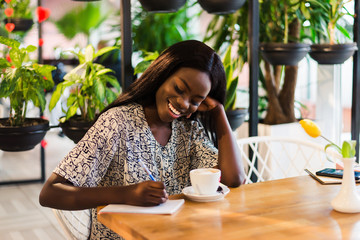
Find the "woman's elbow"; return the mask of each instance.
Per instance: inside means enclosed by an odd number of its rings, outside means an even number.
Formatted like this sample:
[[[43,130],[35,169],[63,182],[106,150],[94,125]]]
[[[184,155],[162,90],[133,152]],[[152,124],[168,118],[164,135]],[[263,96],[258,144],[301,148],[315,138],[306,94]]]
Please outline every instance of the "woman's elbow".
[[[240,186],[242,184],[240,180],[233,180],[232,183],[231,181],[229,185],[228,183],[228,187],[236,188]]]
[[[41,206],[46,207],[50,207],[50,204],[49,197],[46,190],[43,188],[40,193],[39,196],[39,202]]]
[[[236,188],[244,184],[245,184],[245,174],[242,172],[240,173],[236,176],[232,178],[228,185],[229,187]]]

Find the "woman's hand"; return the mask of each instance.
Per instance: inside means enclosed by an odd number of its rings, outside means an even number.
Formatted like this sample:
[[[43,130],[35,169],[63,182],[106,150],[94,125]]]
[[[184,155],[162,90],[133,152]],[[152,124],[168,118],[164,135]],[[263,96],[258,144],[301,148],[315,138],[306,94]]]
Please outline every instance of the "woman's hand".
[[[54,173],[51,175],[44,185],[39,197],[40,205],[47,207],[68,210],[78,210],[92,208],[103,205],[112,204],[128,204],[142,206],[153,206],[158,205],[167,201],[168,196],[165,190],[165,186],[162,182],[148,181],[126,186],[93,187],[76,187],[63,177]]]
[[[244,182],[245,176],[244,169],[242,163],[240,152],[237,145],[236,140],[233,134],[230,126],[227,119],[225,110],[223,105],[216,100],[209,97],[207,97],[201,104],[198,109],[198,111],[208,111],[215,123],[215,129],[218,142],[218,166],[222,172],[221,182],[228,186],[237,187]]]
[[[218,107],[219,106],[223,105],[216,100],[208,96],[208,98],[207,96],[203,102],[202,102],[198,108],[198,111],[210,111]]]
[[[145,206],[153,206],[158,205],[167,201],[168,197],[168,194],[166,193],[164,184],[161,182],[150,181],[146,181],[140,183],[129,186],[128,200],[127,203],[132,205]]]

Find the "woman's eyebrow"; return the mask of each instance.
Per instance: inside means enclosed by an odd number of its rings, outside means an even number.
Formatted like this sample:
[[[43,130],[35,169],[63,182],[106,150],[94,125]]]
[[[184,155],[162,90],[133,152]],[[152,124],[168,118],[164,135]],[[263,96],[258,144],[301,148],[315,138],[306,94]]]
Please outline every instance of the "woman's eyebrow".
[[[179,78],[190,92],[191,89],[185,80],[181,78]],[[205,99],[205,97],[200,95],[199,95],[194,96],[202,99]]]

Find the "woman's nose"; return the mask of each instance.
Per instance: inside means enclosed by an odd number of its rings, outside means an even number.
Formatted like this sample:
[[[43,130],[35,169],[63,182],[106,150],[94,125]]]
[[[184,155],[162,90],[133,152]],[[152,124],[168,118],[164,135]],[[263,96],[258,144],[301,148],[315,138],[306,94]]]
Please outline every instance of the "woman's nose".
[[[178,105],[181,109],[181,110],[185,111],[188,110],[188,109],[190,105],[190,100],[186,98],[178,98],[177,101]]]

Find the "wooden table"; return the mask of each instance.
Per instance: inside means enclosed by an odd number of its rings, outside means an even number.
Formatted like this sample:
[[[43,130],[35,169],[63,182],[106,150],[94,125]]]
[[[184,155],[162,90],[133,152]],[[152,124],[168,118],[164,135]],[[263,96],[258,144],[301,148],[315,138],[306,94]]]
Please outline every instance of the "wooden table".
[[[293,239],[311,240],[316,239],[360,239],[360,213],[352,214],[339,213],[333,210],[330,203],[340,189],[340,185],[321,185],[309,176],[303,176],[279,180],[245,185],[238,188],[231,188],[230,192],[225,199],[217,202],[202,203],[186,200],[184,205],[177,213],[170,215],[124,214],[104,214],[98,215],[98,220],[128,240],[137,239],[166,240],[170,239],[195,240],[203,240],[222,239],[226,240],[237,239]],[[172,198],[183,198],[183,195],[177,195]],[[358,190],[360,194],[360,186],[356,186]]]

